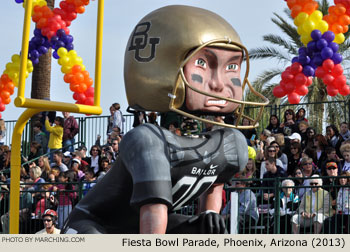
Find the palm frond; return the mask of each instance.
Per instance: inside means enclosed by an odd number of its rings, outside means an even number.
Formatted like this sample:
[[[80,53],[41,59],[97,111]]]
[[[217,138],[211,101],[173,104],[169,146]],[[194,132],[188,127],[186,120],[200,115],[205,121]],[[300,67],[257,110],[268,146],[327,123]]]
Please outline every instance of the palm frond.
[[[282,37],[278,35],[268,34],[263,36],[263,40],[271,43],[285,48],[288,52],[288,53],[296,55],[298,53],[296,48],[290,43],[286,40],[282,38]]]
[[[249,55],[251,59],[276,59],[284,61],[290,61],[290,57],[287,55],[285,55],[280,51],[272,47],[263,47],[261,48],[252,49],[249,51]]]
[[[295,45],[295,46],[299,47],[303,46],[303,45],[299,38],[300,37],[298,33],[297,34],[297,30],[294,25],[289,24],[289,23],[280,16],[278,14],[274,13],[274,16],[278,18],[277,19],[273,18],[271,19],[273,23],[275,23],[282,31],[288,35],[291,40]]]

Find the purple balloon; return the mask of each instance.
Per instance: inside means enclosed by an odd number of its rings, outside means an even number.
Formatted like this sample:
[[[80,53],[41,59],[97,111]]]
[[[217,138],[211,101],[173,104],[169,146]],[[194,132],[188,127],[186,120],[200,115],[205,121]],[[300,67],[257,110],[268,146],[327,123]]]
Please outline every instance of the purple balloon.
[[[51,40],[50,40],[53,45],[55,43],[59,40],[58,36],[55,35],[51,37]]]
[[[337,43],[333,42],[329,43],[328,47],[332,49],[335,54],[339,49],[339,45]]]
[[[35,65],[39,63],[39,58],[34,58],[36,59],[31,59],[33,65]]]
[[[54,51],[53,54],[52,54],[55,59],[59,59],[60,58],[58,54],[57,55],[57,51]]]
[[[29,44],[29,49],[28,50],[29,52],[37,48],[36,47],[36,46],[34,42],[32,41],[30,41]]]
[[[24,2],[22,1],[24,0],[15,0],[15,2],[19,4]]]
[[[317,66],[321,66],[323,62],[323,59],[321,55],[319,54],[318,54],[314,56],[312,60],[313,64]]]
[[[323,38],[329,43],[333,41],[335,37],[335,34],[331,31],[327,31],[322,35],[322,39]]]
[[[59,40],[55,43],[54,48],[55,50],[56,48],[56,50],[62,47],[65,47],[65,43],[63,41]]]
[[[292,58],[292,63],[298,62],[299,64],[299,57],[297,56]]]
[[[61,37],[66,35],[65,31],[63,29],[59,29],[59,31],[58,29],[56,33],[59,38],[61,38]]]
[[[303,68],[303,73],[307,76],[314,76],[315,72],[314,68],[308,65]]]
[[[306,56],[308,53],[307,48],[305,47],[300,47],[298,51],[300,56]]]
[[[334,53],[332,59],[334,62],[334,64],[340,64],[342,61],[342,55],[338,53]]]
[[[74,49],[74,47],[73,43],[69,43],[67,44],[66,45],[66,49],[69,51]]]
[[[38,49],[39,53],[42,54],[46,54],[48,52],[48,48],[47,48],[44,46],[40,46]]]
[[[307,45],[307,47],[308,51],[312,53],[313,52],[317,51],[318,50],[317,45],[315,41],[310,41]]]
[[[311,33],[311,36],[313,40],[317,41],[318,40],[322,37],[322,33],[321,31],[316,29],[317,30],[313,30]]]
[[[304,66],[305,65],[309,64],[310,62],[310,58],[309,56],[301,55],[299,57],[299,63]]]
[[[37,58],[41,55],[40,54],[38,50],[32,50],[30,53],[31,57],[36,58]]]
[[[41,30],[37,28],[33,30],[35,31],[33,32],[35,36],[42,36]]]
[[[321,50],[326,47],[328,46],[328,44],[327,40],[326,40],[322,38],[321,39],[317,41],[317,47],[320,51]]]
[[[74,39],[72,35],[66,35],[67,44],[68,43],[72,43]]]
[[[321,54],[321,55],[324,60],[332,58],[333,54],[333,50],[330,48],[328,47],[326,47],[322,49]]]

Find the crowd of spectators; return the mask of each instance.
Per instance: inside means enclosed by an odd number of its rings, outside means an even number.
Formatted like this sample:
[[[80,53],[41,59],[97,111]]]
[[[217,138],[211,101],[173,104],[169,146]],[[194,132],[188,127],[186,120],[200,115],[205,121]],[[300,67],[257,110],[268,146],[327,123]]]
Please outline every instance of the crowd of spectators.
[[[314,232],[349,232],[348,224],[349,204],[349,179],[343,179],[342,176],[350,176],[350,133],[348,123],[344,122],[339,125],[339,129],[334,125],[327,125],[325,134],[316,131],[308,122],[305,109],[301,108],[296,113],[291,109],[286,110],[281,121],[276,114],[270,116],[269,124],[260,134],[254,129],[241,130],[248,143],[249,160],[246,166],[226,187],[237,190],[239,194],[239,222],[241,231],[247,229],[247,222],[251,226],[261,225],[259,220],[264,216],[260,213],[268,212],[271,223],[275,223],[276,202],[279,201],[280,233],[300,232],[300,228],[311,226]],[[74,138],[80,129],[77,120],[67,112],[63,112],[63,117],[40,115],[46,120],[33,123],[33,140],[30,144],[30,154],[26,157],[22,157],[21,182],[21,198],[27,197],[26,202],[21,204],[22,222],[32,219],[40,219],[47,208],[57,212],[57,228],[62,228],[63,223],[78,200],[77,187],[81,185],[83,197],[106,174],[118,157],[120,143],[126,130],[124,126],[125,119],[117,102],[110,106],[110,114],[106,131],[107,141],[101,144],[101,136],[97,135],[96,143],[88,149],[84,146],[75,146]],[[128,108],[128,112],[134,115],[133,127],[137,127],[143,123],[152,123],[166,128],[177,135],[197,137],[202,133],[220,128],[221,126],[206,123],[202,124],[191,118],[182,117],[174,113],[160,114],[153,112],[146,113]],[[8,218],[8,193],[10,178],[10,161],[11,149],[0,142],[1,207],[0,211],[2,232],[6,233],[8,229],[6,222]],[[222,123],[234,123],[234,118],[229,117],[213,116],[209,119]],[[282,190],[277,194],[275,190],[275,178],[279,178],[282,183]],[[333,230],[334,222],[342,226],[345,218],[348,228]],[[222,214],[229,220],[229,204],[224,204]],[[324,204],[329,204],[329,208],[310,205],[308,200],[314,201]],[[241,125],[250,125],[249,120],[243,119]],[[4,135],[2,126],[0,121],[0,136]],[[342,223],[338,223],[341,215]]]

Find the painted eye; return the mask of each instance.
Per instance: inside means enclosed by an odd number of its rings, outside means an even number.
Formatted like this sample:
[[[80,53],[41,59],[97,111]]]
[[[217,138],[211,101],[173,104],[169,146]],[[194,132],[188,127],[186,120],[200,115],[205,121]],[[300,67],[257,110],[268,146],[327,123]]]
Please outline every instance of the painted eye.
[[[228,66],[227,64],[226,70],[234,70],[234,71],[238,70],[239,67],[238,64],[229,64]]]
[[[204,59],[200,58],[196,60],[195,63],[196,66],[200,66],[204,68],[206,68],[206,64],[207,65]]]

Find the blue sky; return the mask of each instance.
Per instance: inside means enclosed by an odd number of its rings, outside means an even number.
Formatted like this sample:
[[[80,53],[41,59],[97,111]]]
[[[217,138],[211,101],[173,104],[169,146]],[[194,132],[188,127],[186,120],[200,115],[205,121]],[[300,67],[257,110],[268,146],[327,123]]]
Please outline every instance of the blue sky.
[[[273,12],[284,16],[283,10],[287,7],[285,0],[270,0],[266,1],[256,0],[214,0],[133,0],[125,1],[105,0],[103,47],[102,79],[101,106],[103,110],[103,115],[109,115],[108,107],[114,102],[119,102],[124,113],[127,106],[127,101],[124,89],[123,64],[124,51],[131,32],[140,19],[153,10],[168,5],[178,4],[195,6],[210,10],[220,15],[228,21],[238,32],[244,45],[249,49],[265,45],[262,39],[263,35],[271,33],[280,34],[279,30],[272,22]],[[6,63],[10,61],[12,55],[20,53],[22,35],[24,11],[22,5],[16,4],[14,0],[2,0],[0,4],[0,74],[5,68]],[[92,77],[94,73],[94,64],[95,56],[94,52],[97,11],[97,1],[90,1],[84,14],[79,15],[69,28],[74,38],[74,45],[78,55],[83,58],[83,62]],[[69,86],[65,83],[57,61],[53,58],[52,62],[51,87],[51,100],[70,102],[74,102]],[[17,93],[17,88],[11,102],[1,116],[6,120],[16,120],[25,109],[15,107],[13,101]],[[276,62],[262,61],[251,61],[250,81],[260,73]],[[31,75],[26,81],[26,97],[30,97]],[[56,0],[57,7],[61,0]]]

